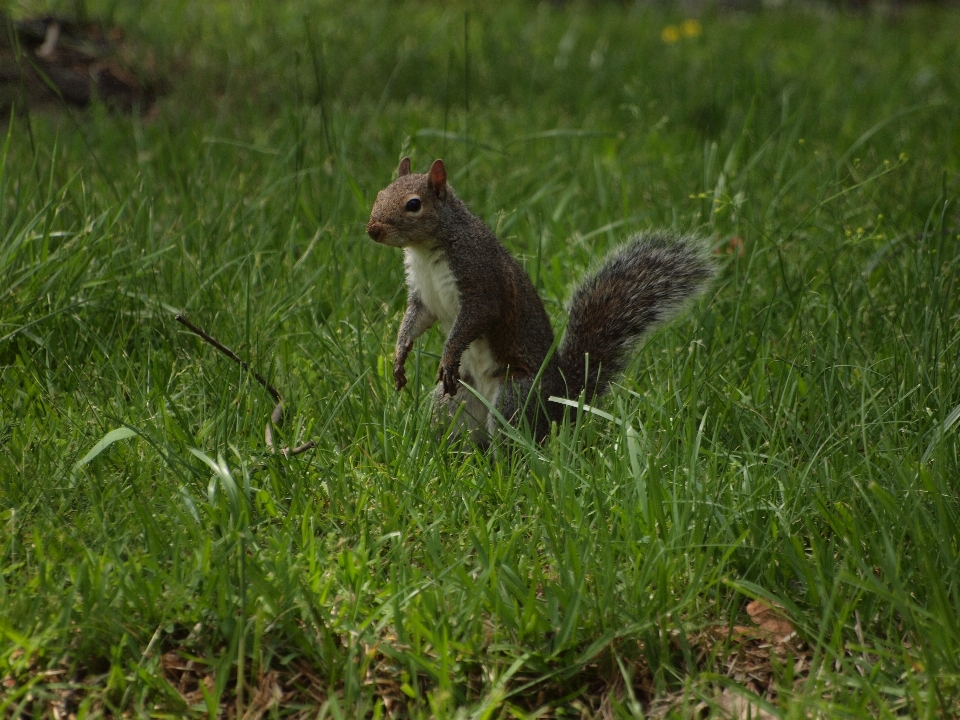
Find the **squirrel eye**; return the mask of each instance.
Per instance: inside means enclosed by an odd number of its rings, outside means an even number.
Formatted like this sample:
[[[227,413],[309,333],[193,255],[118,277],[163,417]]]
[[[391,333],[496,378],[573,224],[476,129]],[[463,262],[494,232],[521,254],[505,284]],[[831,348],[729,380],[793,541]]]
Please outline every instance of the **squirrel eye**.
[[[422,205],[420,198],[414,197],[407,201],[405,207],[407,211],[412,212],[417,212],[421,209]]]

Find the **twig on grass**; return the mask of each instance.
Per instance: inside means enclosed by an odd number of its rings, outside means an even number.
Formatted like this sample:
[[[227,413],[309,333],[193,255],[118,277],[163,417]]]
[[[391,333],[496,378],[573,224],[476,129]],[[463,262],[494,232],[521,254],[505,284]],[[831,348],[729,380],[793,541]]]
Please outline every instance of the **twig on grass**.
[[[276,404],[266,425],[264,434],[267,447],[272,451],[275,447],[272,434],[271,424],[281,426],[284,420],[284,408],[282,395],[264,377],[250,367],[248,363],[241,359],[237,354],[181,315],[176,315],[176,321],[188,328],[192,332],[250,373],[272,397]],[[281,453],[286,457],[298,455],[316,447],[316,442],[312,440],[293,448],[282,448]]]

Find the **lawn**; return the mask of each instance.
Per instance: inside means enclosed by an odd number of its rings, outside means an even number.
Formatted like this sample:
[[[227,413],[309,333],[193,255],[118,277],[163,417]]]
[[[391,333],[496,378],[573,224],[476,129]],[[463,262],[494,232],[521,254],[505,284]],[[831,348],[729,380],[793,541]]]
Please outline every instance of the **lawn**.
[[[915,6],[851,15],[823,6],[685,15],[677,9],[611,3],[144,2],[63,3],[123,27],[135,67],[162,80],[163,92],[152,112],[6,110],[0,137],[0,715],[11,717],[691,717],[949,717],[960,708],[960,8]],[[374,198],[407,153],[418,172],[442,156],[458,193],[528,269],[558,330],[576,278],[632,232],[652,227],[703,234],[714,245],[719,276],[706,294],[675,322],[651,335],[611,394],[541,444],[509,431],[495,454],[444,437],[431,422],[430,397],[443,338],[436,329],[420,340],[407,365],[409,386],[396,394],[389,366],[406,296],[400,252],[370,242],[363,230]],[[251,373],[260,372],[286,399],[279,444],[317,446],[290,458],[266,446],[263,427],[276,402]],[[179,313],[250,363],[246,371],[176,321]],[[28,1],[11,7],[20,16],[49,6]]]

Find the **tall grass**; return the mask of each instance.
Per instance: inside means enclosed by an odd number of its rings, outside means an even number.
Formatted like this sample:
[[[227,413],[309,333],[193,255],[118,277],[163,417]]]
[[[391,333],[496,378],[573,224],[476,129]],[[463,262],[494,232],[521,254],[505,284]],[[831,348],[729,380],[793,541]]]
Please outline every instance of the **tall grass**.
[[[708,631],[745,624],[748,599],[780,604],[801,639],[806,665],[772,662],[777,710],[784,716],[944,716],[956,712],[960,673],[959,447],[960,407],[960,124],[959,16],[953,11],[911,10],[896,22],[798,11],[705,15],[701,35],[666,44],[660,33],[678,14],[620,5],[280,4],[89,4],[115,16],[171,71],[171,89],[154,121],[93,110],[78,119],[34,114],[5,123],[0,190],[0,669],[4,713],[42,714],[53,702],[79,714],[251,712],[273,672],[286,695],[274,713],[453,715],[555,712],[638,714],[673,696],[675,712],[747,680],[727,673],[728,644],[704,644]],[[407,391],[397,396],[387,369],[404,299],[401,259],[363,236],[370,203],[406,152],[419,170],[443,154],[459,193],[527,266],[559,328],[569,287],[593,261],[632,231],[656,225],[715,237],[721,276],[704,302],[650,340],[601,408],[537,446],[521,435],[502,453],[484,454],[443,438],[430,421],[429,397],[442,339],[436,332],[419,343]],[[267,451],[261,433],[274,402],[255,380],[173,322],[182,312],[250,360],[287,398],[286,443],[317,440],[315,451],[290,459]],[[193,658],[200,685],[177,687],[170,653]]]

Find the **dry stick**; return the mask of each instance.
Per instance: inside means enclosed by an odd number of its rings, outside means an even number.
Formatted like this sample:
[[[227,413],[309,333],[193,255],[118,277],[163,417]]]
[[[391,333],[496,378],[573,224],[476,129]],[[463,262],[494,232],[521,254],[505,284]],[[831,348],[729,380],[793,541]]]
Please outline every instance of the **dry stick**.
[[[277,404],[271,414],[270,419],[265,426],[265,443],[272,451],[274,447],[271,429],[271,423],[280,426],[284,421],[283,402],[282,397],[278,390],[268,383],[266,379],[253,369],[242,359],[231,350],[181,315],[176,315],[175,320],[235,362],[252,375],[271,396]],[[316,447],[316,443],[312,440],[294,448],[286,448],[280,449],[285,457],[295,456]]]

